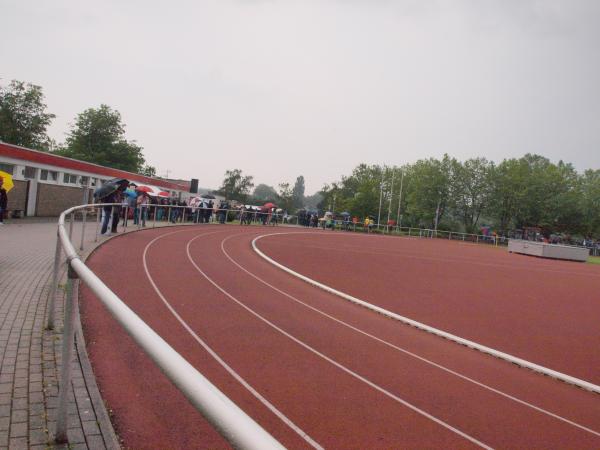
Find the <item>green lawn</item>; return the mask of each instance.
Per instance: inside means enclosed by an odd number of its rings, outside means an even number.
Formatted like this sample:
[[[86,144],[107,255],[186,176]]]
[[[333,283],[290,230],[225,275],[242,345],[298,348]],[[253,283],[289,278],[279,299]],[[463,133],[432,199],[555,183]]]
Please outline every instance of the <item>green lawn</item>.
[[[600,264],[600,257],[590,256],[587,261],[588,263],[595,264]]]

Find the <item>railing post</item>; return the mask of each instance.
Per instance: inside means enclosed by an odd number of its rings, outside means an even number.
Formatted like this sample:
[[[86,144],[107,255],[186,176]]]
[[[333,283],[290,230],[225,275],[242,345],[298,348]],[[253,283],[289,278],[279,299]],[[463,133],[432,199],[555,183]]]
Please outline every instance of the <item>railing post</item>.
[[[99,233],[101,220],[103,211],[103,208],[101,207],[96,207],[97,209],[97,218],[96,225],[95,242],[98,242]]]
[[[72,241],[72,236],[73,232],[74,220],[75,214],[73,211],[70,216],[69,236],[69,240]]]
[[[157,212],[159,207],[158,205],[154,207],[153,222],[153,228],[155,228],[156,224],[156,220]]]
[[[52,283],[49,302],[48,305],[48,315],[46,329],[51,330],[54,328],[54,316],[55,300],[57,291],[58,283],[58,279],[62,249],[60,239],[60,237],[57,232],[57,241],[56,245],[54,263]]]
[[[123,224],[123,232],[125,232],[127,228],[128,222],[129,203],[125,207],[124,217]]]
[[[84,251],[84,242],[85,230],[87,214],[87,208],[84,208],[82,212],[82,224],[81,235],[80,248],[79,246],[80,251]]]
[[[74,334],[75,308],[73,294],[73,288],[74,280],[77,276],[70,265],[70,261],[68,261],[68,277],[66,287],[66,293],[64,323],[62,349],[62,364],[60,377],[59,393],[59,397],[55,438],[55,442],[60,444],[68,442],[67,430],[68,428],[68,412],[69,392],[71,384],[72,360],[74,341]]]

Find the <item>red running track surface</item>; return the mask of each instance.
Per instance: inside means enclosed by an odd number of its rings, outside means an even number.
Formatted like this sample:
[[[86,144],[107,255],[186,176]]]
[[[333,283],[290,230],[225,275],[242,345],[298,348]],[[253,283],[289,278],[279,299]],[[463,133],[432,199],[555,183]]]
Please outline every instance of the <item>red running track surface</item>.
[[[496,448],[600,448],[600,400],[598,395],[550,379],[404,325],[351,304],[295,278],[268,264],[251,250],[251,239],[270,230],[262,228],[202,226],[142,231],[115,238],[97,249],[87,263],[136,313],[238,405],[288,448],[310,448],[311,441],[327,448],[469,448],[485,446]],[[228,448],[226,444],[137,347],[87,288],[82,287],[80,297],[82,321],[94,370],[104,398],[113,415],[114,425],[127,448]],[[351,259],[350,254],[322,254],[324,245],[338,249],[345,244],[366,253],[376,242],[331,234],[334,238],[316,234],[272,237],[259,241],[262,248],[283,262],[290,247],[300,251],[293,259],[305,273],[323,264],[336,268],[337,264],[328,257]],[[199,342],[203,342],[286,418],[286,423],[222,367]],[[374,283],[371,271],[348,271],[344,283],[351,291],[356,285]],[[174,317],[151,284],[148,275],[194,336]],[[455,258],[470,258],[470,247],[456,247]],[[384,243],[385,251],[410,240],[400,239]],[[331,278],[339,285],[342,275]]]
[[[268,236],[259,241],[259,248],[282,264],[310,278],[388,310],[445,331],[575,377],[600,385],[600,266],[538,258],[508,253],[506,248],[472,244],[453,241],[339,233],[304,234]]]

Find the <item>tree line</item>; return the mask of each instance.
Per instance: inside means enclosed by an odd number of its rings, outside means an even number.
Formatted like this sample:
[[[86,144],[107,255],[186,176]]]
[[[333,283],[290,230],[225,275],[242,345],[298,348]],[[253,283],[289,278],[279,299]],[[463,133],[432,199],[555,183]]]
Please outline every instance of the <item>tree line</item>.
[[[579,174],[571,164],[561,161],[554,163],[541,155],[527,154],[520,158],[503,159],[499,164],[481,157],[461,161],[447,155],[440,159],[425,159],[399,167],[359,164],[351,174],[327,185],[313,196],[304,196],[304,176],[299,176],[293,184],[282,182],[275,188],[265,184],[254,185],[253,177],[243,174],[240,169],[228,170],[221,186],[216,192],[228,198],[254,204],[272,202],[289,211],[304,207],[311,209],[346,211],[361,218],[368,216],[387,224],[388,219],[407,226],[476,232],[483,225],[490,226],[500,233],[527,227],[539,227],[545,235],[557,233],[600,238],[600,170],[589,169]],[[58,144],[48,137],[47,128],[56,116],[48,112],[41,86],[14,80],[6,86],[0,85],[0,140],[9,143],[149,176],[156,176],[155,168],[146,164],[140,145],[125,138],[125,128],[120,113],[107,105],[87,109],[77,115],[63,143]]]
[[[297,177],[293,186],[288,182],[280,182],[277,189],[272,186],[262,183],[255,186],[253,181],[255,177],[248,175],[244,175],[241,169],[234,169],[232,170],[227,170],[220,188],[214,191],[214,193],[222,196],[229,200],[235,200],[247,204],[262,205],[270,202],[291,213],[296,210],[302,208],[316,209],[323,196],[319,193],[309,196],[305,196],[305,178],[301,175]]]
[[[543,235],[558,234],[600,238],[600,170],[589,169],[579,174],[571,164],[560,161],[556,164],[541,155],[527,154],[520,158],[505,159],[498,164],[483,158],[473,158],[462,162],[447,155],[440,159],[425,159],[399,167],[360,164],[349,175],[322,188],[323,200],[320,205],[323,209],[345,210],[359,217],[370,216],[386,224],[388,219],[406,226],[477,233],[482,225],[489,226],[501,234],[506,234],[511,230],[529,227],[540,228]]]
[[[96,108],[89,108],[77,115],[64,143],[57,143],[47,135],[47,130],[56,116],[47,111],[47,106],[44,102],[44,94],[40,86],[16,80],[12,80],[7,86],[0,85],[0,140],[4,142],[110,167],[153,177],[156,173],[155,167],[147,165],[142,152],[143,148],[134,141],[128,141],[125,137],[125,125],[119,112],[104,104]]]

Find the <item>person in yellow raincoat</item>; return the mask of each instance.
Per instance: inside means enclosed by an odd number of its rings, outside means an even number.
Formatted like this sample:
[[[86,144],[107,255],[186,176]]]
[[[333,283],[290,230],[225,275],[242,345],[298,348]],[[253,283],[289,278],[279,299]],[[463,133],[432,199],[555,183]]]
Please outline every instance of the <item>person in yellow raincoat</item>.
[[[0,225],[4,225],[4,220],[3,222],[5,212],[7,209],[8,198],[6,189],[4,187],[4,177],[0,176]]]
[[[370,232],[371,220],[368,216],[367,216],[364,221],[364,226],[367,232]]]

